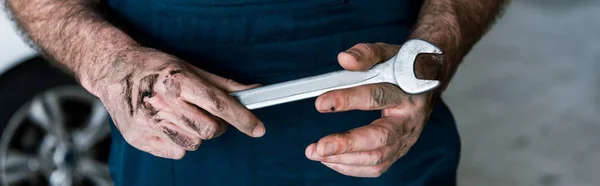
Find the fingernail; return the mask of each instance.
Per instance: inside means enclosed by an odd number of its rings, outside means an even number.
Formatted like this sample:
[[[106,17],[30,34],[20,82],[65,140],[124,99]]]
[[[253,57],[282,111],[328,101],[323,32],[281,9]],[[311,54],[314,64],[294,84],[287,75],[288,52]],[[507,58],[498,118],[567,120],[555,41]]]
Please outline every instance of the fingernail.
[[[265,134],[266,130],[263,124],[262,123],[261,121],[257,126],[253,129],[252,134],[254,137],[261,137]]]
[[[306,158],[311,159],[313,151],[311,148],[307,148],[305,151],[305,154]]]
[[[322,112],[331,112],[335,111],[334,103],[333,99],[334,98],[328,95],[323,96],[325,97],[320,97],[318,101],[318,105],[317,109]]]
[[[324,148],[323,156],[327,156],[335,153],[336,151],[336,149],[337,145],[335,143],[331,142],[327,142],[325,145],[325,150]]]
[[[306,152],[307,154],[306,153],[307,158],[313,160],[317,161],[319,158],[317,157],[319,157],[316,153],[316,146],[318,145],[314,144],[310,144],[312,145],[309,145],[309,147]]]

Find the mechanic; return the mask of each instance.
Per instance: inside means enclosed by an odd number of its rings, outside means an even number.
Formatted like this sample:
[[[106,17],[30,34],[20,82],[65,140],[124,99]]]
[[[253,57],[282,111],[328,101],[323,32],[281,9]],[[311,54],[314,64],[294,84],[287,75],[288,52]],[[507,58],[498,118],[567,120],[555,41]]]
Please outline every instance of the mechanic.
[[[453,117],[440,97],[463,58],[499,16],[507,0],[283,0],[24,0],[7,0],[6,6],[21,29],[36,49],[48,59],[73,75],[83,87],[102,101],[111,116],[112,141],[109,164],[114,185],[176,186],[195,185],[456,185],[456,170],[459,162],[460,140]],[[443,83],[436,91],[410,96],[392,84],[374,84],[328,92],[318,97],[250,111],[228,94],[255,87],[324,73],[341,69],[362,71],[393,56],[403,42],[411,38],[420,38],[435,44],[445,52],[442,56],[424,56],[419,58],[416,69],[418,78],[439,79]],[[237,129],[225,132],[229,125]]]

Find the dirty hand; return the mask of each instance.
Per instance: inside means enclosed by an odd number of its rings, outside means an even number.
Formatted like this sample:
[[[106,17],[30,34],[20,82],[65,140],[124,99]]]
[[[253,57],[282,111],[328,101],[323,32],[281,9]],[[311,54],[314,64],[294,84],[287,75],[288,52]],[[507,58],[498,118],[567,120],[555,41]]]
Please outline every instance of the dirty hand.
[[[307,158],[320,162],[326,166],[344,175],[359,177],[379,177],[397,160],[407,152],[417,140],[431,111],[432,94],[408,95],[395,85],[384,83],[367,85],[328,92],[318,97],[315,104],[318,111],[323,113],[340,112],[352,110],[382,110],[382,117],[365,126],[359,127],[346,132],[328,135],[322,138],[316,143],[310,144],[305,151]],[[395,55],[400,46],[381,43],[373,44],[359,44],[338,55],[338,60],[342,67],[351,71],[364,71],[376,64],[387,60]]]
[[[134,49],[118,54],[115,61],[102,77],[97,79],[96,93],[109,112],[114,122],[128,143],[141,150],[160,157],[175,159],[179,159],[183,157],[186,151],[195,151],[200,145],[202,140],[206,140],[217,137],[224,132],[229,124],[246,134],[255,137],[261,137],[266,131],[261,121],[242,105],[227,93],[255,87],[240,84],[232,80],[220,77],[192,66],[177,58],[152,49]]]

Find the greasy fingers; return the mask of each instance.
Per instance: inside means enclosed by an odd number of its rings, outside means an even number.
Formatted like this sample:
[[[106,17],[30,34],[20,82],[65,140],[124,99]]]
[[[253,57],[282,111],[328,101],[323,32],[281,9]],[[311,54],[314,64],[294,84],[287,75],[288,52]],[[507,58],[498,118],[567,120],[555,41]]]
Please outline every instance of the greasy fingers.
[[[215,116],[212,116],[214,120],[216,120],[219,126],[219,130],[217,130],[213,137],[214,138],[219,136],[223,134],[227,129],[229,125],[229,124],[222,119]]]
[[[155,127],[155,129],[160,130],[166,133],[174,134],[175,132],[201,139],[209,139],[214,137],[218,133],[220,133],[220,125],[214,120],[212,116],[194,105],[192,105],[182,99],[180,95],[182,90],[182,85],[187,85],[180,81],[184,78],[182,72],[177,73],[167,73],[164,78],[162,77],[158,77],[158,81],[154,86],[155,91],[154,96],[143,98],[144,105],[149,108],[153,108],[150,123],[164,124],[166,122],[175,125],[170,128],[177,128],[174,129]],[[185,147],[187,150],[191,149],[191,147]],[[177,70],[169,70],[172,71],[179,71]]]
[[[223,91],[207,84],[199,84],[187,86],[182,91],[181,95],[183,99],[203,109],[209,113],[220,118],[229,123],[245,134],[254,137],[261,137],[266,132],[263,124],[253,113],[248,110],[236,100]]]
[[[159,126],[159,130],[161,131],[175,144],[186,150],[193,151],[197,149],[200,145],[202,140],[198,137],[186,131],[180,127],[172,123],[167,121],[163,121],[158,124]]]
[[[312,144],[307,147],[305,153],[306,157],[314,161],[318,161],[330,168],[342,174],[347,176],[360,177],[378,177],[382,175],[390,167],[393,162],[392,159],[387,158],[383,158],[385,152],[378,151],[362,152],[351,153],[322,157],[316,153],[316,144]]]
[[[214,138],[218,136],[224,132],[227,126],[223,126],[218,120],[218,119],[205,111],[193,105],[186,102],[183,102],[181,107],[185,109],[181,111],[182,115],[177,118],[177,124],[182,127],[198,135],[202,139],[206,140]]]
[[[234,81],[223,78],[194,67],[175,57],[155,50],[140,49],[121,54],[117,58],[106,71],[111,74],[101,74],[94,92],[100,99],[106,108],[117,127],[127,142],[138,149],[160,157],[175,159],[181,159],[187,150],[192,151],[200,147],[201,141],[213,138],[222,134],[230,123],[245,133],[254,136],[263,136],[265,129],[261,122],[249,111],[230,96],[227,92],[243,90],[254,86],[243,85]]]
[[[365,85],[344,89],[331,91],[319,96],[316,101],[315,104],[317,110],[324,113],[331,112],[339,112],[353,110],[379,110],[397,105],[401,103],[405,95],[397,86],[386,83],[382,83],[380,84],[373,84]]]
[[[364,71],[369,69],[376,64],[387,60],[394,56],[397,52],[400,46],[381,43],[361,43],[352,47],[346,51],[342,52],[338,54],[338,61],[343,68],[350,71]]]
[[[333,155],[321,157],[316,151],[316,144],[311,144],[306,150],[306,155],[309,160],[331,163],[348,165],[365,166],[375,166],[383,163],[395,157],[395,152],[393,146],[386,146],[376,150],[368,151],[351,152],[347,153]]]
[[[396,135],[397,131],[390,125],[382,124],[388,122],[386,118],[381,118],[368,125],[357,128],[344,133],[338,133],[329,135],[322,138],[317,142],[316,149],[317,154],[321,157],[352,152],[375,150],[397,142],[396,137],[402,135]]]
[[[258,85],[243,85],[232,80],[221,77],[195,67],[191,67],[195,70],[194,74],[181,74],[187,81],[181,83],[179,86],[181,90],[176,96],[210,114],[218,117],[231,124],[244,133],[254,137],[261,137],[265,132],[264,126],[260,120],[252,113],[226,92],[229,91],[236,91],[255,87]],[[198,123],[205,121],[210,122],[206,124],[214,127],[198,128],[199,130],[206,129],[204,134],[201,134],[203,139],[210,138],[219,130],[215,130],[216,126],[212,121],[205,119],[208,117],[202,117]],[[193,119],[190,115],[187,119]]]

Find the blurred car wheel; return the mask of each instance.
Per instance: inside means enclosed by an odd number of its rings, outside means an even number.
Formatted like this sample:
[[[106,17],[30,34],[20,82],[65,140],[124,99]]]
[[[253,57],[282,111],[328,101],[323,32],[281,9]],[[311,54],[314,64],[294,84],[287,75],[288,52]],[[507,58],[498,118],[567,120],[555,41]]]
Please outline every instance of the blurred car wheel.
[[[110,131],[108,123],[108,114],[100,101],[76,84],[73,79],[50,65],[40,57],[35,57],[17,66],[0,77],[0,139],[0,184],[8,186],[35,185],[92,185],[107,186],[112,185],[107,165],[110,146]]]

